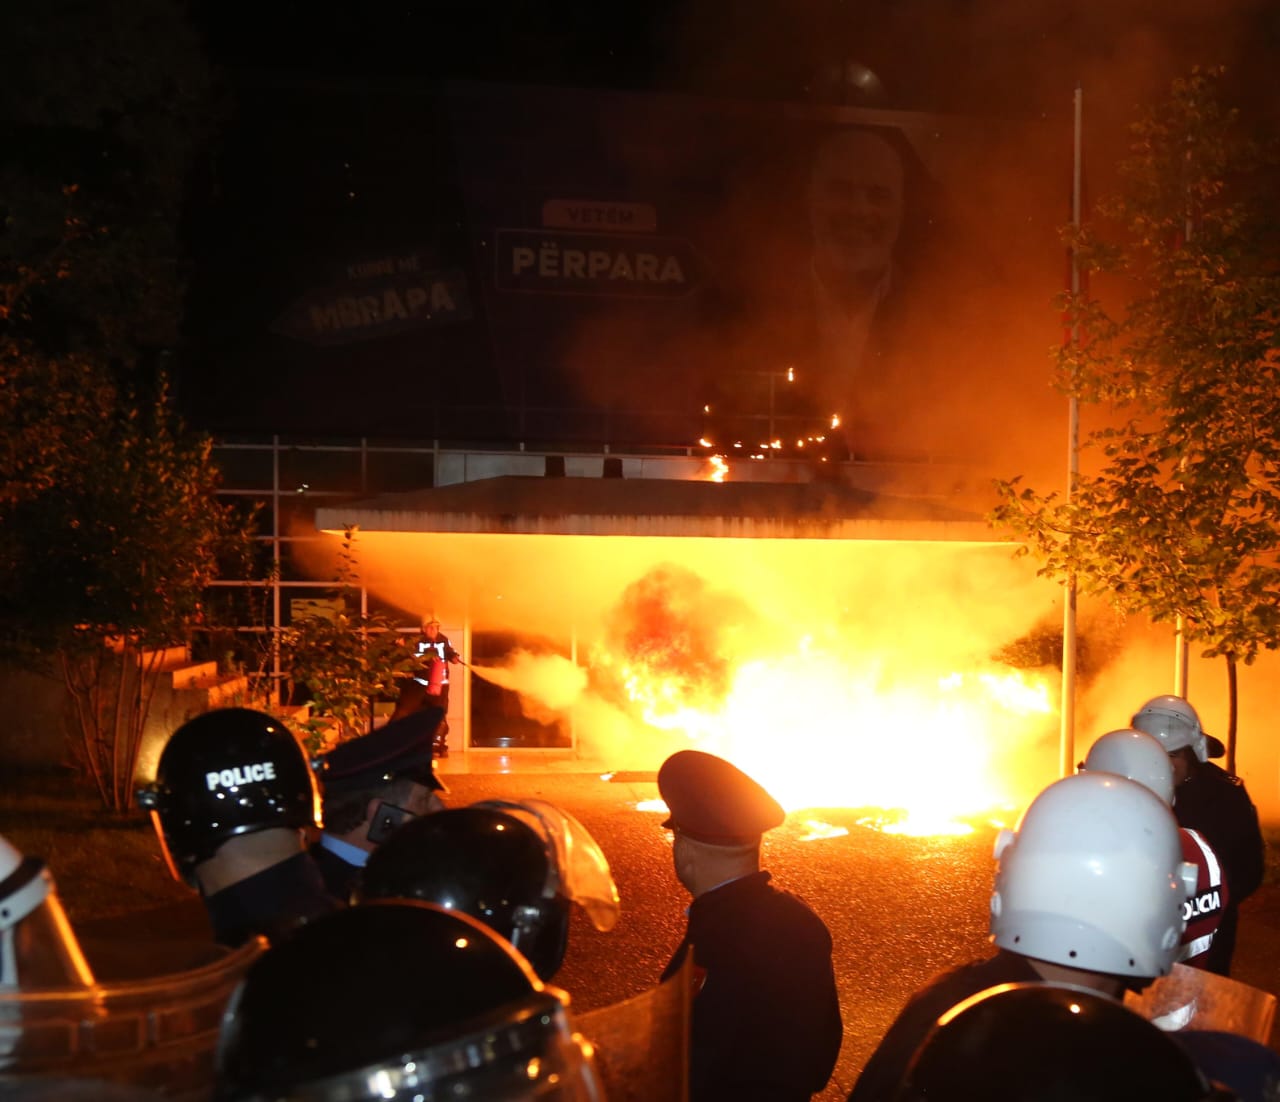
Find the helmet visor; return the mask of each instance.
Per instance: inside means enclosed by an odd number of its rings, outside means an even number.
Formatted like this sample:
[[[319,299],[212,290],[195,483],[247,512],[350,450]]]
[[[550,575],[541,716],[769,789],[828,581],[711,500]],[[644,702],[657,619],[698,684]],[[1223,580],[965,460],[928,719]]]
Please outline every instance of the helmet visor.
[[[608,861],[598,843],[584,825],[569,813],[546,801],[530,799],[522,801],[486,801],[478,805],[499,810],[525,822],[546,841],[554,857],[559,893],[583,907],[597,930],[608,931],[616,925],[620,912],[620,898]]]
[[[407,1102],[414,1099],[474,1098],[497,1102],[604,1102],[591,1044],[569,1030],[564,1008],[565,996],[549,988],[525,1005],[513,1008],[477,1031],[373,1065],[261,1095],[234,1094],[238,1102],[265,1102],[284,1098],[292,1102],[354,1102],[380,1100]]]

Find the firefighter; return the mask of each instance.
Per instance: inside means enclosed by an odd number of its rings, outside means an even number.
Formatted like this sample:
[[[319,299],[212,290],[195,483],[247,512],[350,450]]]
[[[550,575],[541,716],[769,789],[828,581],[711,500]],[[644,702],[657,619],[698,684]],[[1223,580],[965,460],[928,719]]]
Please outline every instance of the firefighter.
[[[1131,1102],[1143,1098],[1167,1102],[1204,1102],[1235,1097],[1214,1087],[1193,1061],[1170,1036],[1116,1000],[1089,989],[1036,983],[1000,985],[972,996],[944,1013],[913,1055],[900,1085],[891,1096],[895,1102],[964,1102],[975,1099],[998,1102]]]
[[[1204,837],[1223,863],[1230,896],[1204,968],[1222,975],[1229,975],[1237,934],[1239,905],[1262,885],[1266,853],[1257,811],[1241,779],[1226,772],[1208,759],[1222,757],[1226,751],[1221,741],[1205,732],[1195,709],[1184,698],[1164,694],[1148,701],[1133,715],[1130,726],[1158,738],[1170,758],[1174,773],[1173,813],[1180,825]]]
[[[690,1101],[699,1102],[729,1098],[784,1100],[808,1098],[824,1088],[836,1064],[843,1031],[832,959],[832,938],[823,920],[795,896],[770,886],[770,873],[759,868],[762,835],[784,822],[785,811],[756,781],[720,757],[688,749],[667,757],[658,772],[658,788],[671,814],[663,825],[673,832],[673,858],[677,877],[692,896],[685,937],[661,977],[665,980],[678,972],[689,953],[693,954],[694,987],[690,1044]]]
[[[362,873],[371,853],[401,825],[419,816],[442,810],[445,805],[440,795],[448,790],[432,769],[433,737],[443,715],[438,707],[431,706],[392,721],[365,735],[341,743],[316,763],[323,792],[324,830],[311,851],[322,872],[329,893],[347,903],[357,891]]]
[[[407,824],[371,855],[363,878],[362,899],[413,898],[470,914],[505,938],[528,960],[542,980],[549,980],[561,966],[567,949],[571,902],[580,904],[598,931],[613,929],[619,915],[619,898],[607,859],[591,834],[571,815],[544,801],[533,799],[518,802],[488,801],[443,811]]]
[[[996,955],[943,972],[909,1000],[868,1061],[848,1098],[853,1102],[891,1099],[914,1052],[939,1017],[962,1000],[998,984],[1042,981],[1084,987],[1114,998],[1128,988],[1140,989],[1172,969],[1184,927],[1183,906],[1195,886],[1195,868],[1182,861],[1177,824],[1167,806],[1150,789],[1123,777],[1101,773],[1080,773],[1052,783],[1033,800],[1014,831],[1001,831],[994,850],[998,865],[991,903],[990,936],[997,948]]]
[[[307,853],[305,833],[320,826],[320,796],[304,750],[283,722],[265,713],[243,708],[224,708],[199,715],[176,730],[160,754],[155,781],[138,792],[138,805],[148,810],[172,876],[199,891],[219,943],[234,948],[258,934],[276,940],[297,925],[338,908],[339,904],[326,890],[319,868]]]
[[[1221,861],[1203,836],[1184,827],[1179,830],[1184,860],[1197,867],[1197,884],[1195,892],[1183,907],[1187,923],[1178,952],[1177,961],[1192,967],[1207,968],[1212,957],[1212,948],[1230,895]],[[1113,773],[1145,785],[1167,804],[1172,804],[1174,791],[1172,763],[1157,738],[1133,729],[1119,729],[1100,736],[1093,744],[1080,768],[1087,771]]]
[[[443,1098],[552,1102],[596,1102],[602,1095],[590,1047],[570,1028],[565,994],[542,984],[525,960],[505,941],[472,917],[419,901],[389,900],[365,903],[314,922],[255,961],[228,1005],[218,1049],[214,1098],[220,1102],[300,1098],[321,1102],[363,1102],[384,1099]]]
[[[440,707],[441,718],[434,735],[435,755],[442,758],[448,756],[449,666],[461,663],[461,656],[452,646],[447,636],[440,631],[440,621],[433,617],[422,620],[420,636],[415,645],[415,652],[421,664],[417,673],[404,680],[391,719],[397,719],[428,707]]]

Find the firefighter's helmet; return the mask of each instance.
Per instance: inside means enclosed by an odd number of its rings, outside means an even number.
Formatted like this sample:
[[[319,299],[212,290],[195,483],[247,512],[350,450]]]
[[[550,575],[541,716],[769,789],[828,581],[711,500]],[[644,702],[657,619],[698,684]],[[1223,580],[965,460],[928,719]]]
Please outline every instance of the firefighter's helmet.
[[[1091,972],[1150,979],[1170,972],[1184,928],[1183,905],[1196,885],[1196,868],[1182,860],[1179,829],[1169,807],[1143,785],[1113,774],[1087,772],[1066,777],[1044,788],[1024,813],[1015,831],[1001,831],[995,849],[998,867],[991,903],[991,936],[996,945],[1028,957]]]
[[[1144,785],[1170,806],[1173,802],[1174,787],[1173,770],[1167,752],[1155,736],[1130,728],[1124,728],[1109,732],[1099,737],[1091,746],[1081,768],[1085,771],[1117,774]]]
[[[1119,1002],[1087,988],[1034,983],[1000,985],[964,1000],[941,1017],[915,1052],[894,1098],[896,1102],[951,1102],[979,1098],[995,1102],[1129,1102],[1143,1097],[1167,1102],[1202,1102],[1219,1096],[1189,1056],[1166,1033]]]
[[[527,963],[509,944],[471,917],[419,901],[389,900],[368,903],[319,918],[271,949],[253,965],[227,1006],[216,1061],[215,1099],[240,1102],[285,1098],[322,1102],[425,1098],[480,1098],[514,1102],[592,1102],[601,1096],[590,1047],[570,1030],[564,993],[544,986]]]
[[[212,857],[229,838],[275,827],[298,829],[320,825],[320,800],[315,778],[304,750],[283,722],[263,712],[241,708],[224,708],[199,715],[178,728],[161,751],[155,781],[138,792],[138,805],[150,811],[171,871],[176,878],[193,884],[195,866]]]

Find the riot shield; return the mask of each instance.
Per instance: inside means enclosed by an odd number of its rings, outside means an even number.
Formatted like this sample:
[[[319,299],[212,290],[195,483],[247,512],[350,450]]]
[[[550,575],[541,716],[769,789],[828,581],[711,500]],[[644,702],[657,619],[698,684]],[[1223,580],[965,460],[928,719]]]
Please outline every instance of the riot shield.
[[[18,1088],[35,1091],[46,1077],[69,1076],[161,1092],[165,1098],[194,1102],[208,1098],[212,1088],[214,1056],[224,1008],[247,968],[266,948],[263,939],[256,939],[233,951],[223,951],[213,962],[189,970],[134,980],[95,983],[91,987],[0,990],[0,1095]]]
[[[594,1046],[597,1067],[609,1102],[687,1102],[688,1086],[692,959],[691,952],[680,970],[663,983],[631,999],[574,1016],[575,1029]]]
[[[1269,1043],[1277,1002],[1275,995],[1224,976],[1176,963],[1170,974],[1157,980],[1140,994],[1126,993],[1125,1004],[1167,1032],[1189,1030],[1225,1032],[1252,1039],[1264,1045]]]

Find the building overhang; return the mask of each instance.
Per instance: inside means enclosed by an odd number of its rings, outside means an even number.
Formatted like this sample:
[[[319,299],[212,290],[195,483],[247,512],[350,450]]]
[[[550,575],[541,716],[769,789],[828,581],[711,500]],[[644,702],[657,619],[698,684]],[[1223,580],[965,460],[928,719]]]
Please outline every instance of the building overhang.
[[[316,527],[329,532],[355,527],[364,532],[704,538],[936,541],[994,544],[1005,543],[981,516],[923,499],[887,495],[832,482],[770,483],[656,479],[502,476],[317,508]]]

